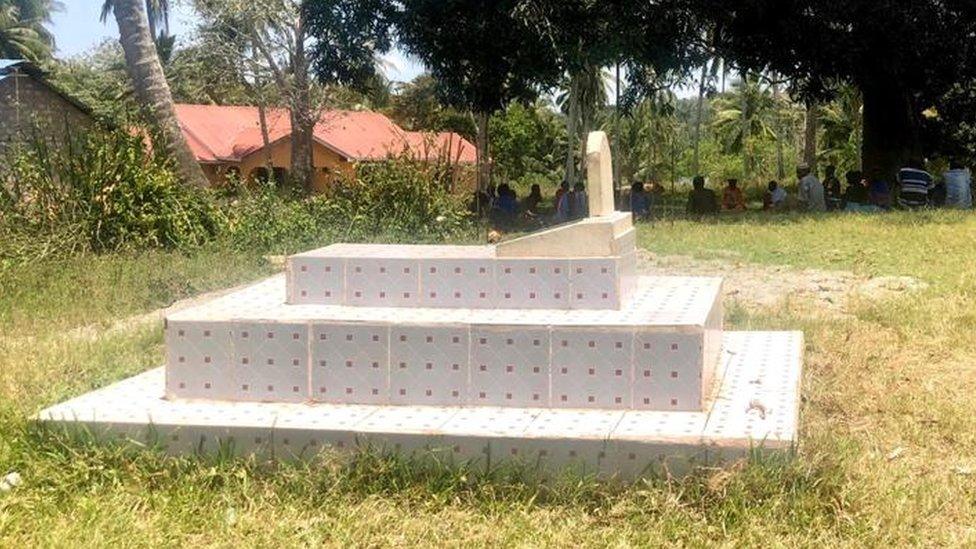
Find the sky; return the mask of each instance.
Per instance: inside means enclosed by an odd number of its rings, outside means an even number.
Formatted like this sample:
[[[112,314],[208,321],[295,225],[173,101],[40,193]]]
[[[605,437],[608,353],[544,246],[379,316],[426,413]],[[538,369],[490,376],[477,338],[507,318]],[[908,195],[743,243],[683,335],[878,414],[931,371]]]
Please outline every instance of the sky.
[[[58,57],[65,58],[83,54],[107,40],[117,40],[117,26],[111,16],[104,24],[99,21],[103,0],[64,0],[64,11],[53,14],[51,29],[55,37]],[[423,66],[416,60],[412,59],[397,50],[385,56],[384,71],[390,80],[401,82],[410,81],[423,71]],[[188,2],[173,2],[175,10],[170,17],[170,31],[180,40],[189,39],[194,31],[194,14]]]

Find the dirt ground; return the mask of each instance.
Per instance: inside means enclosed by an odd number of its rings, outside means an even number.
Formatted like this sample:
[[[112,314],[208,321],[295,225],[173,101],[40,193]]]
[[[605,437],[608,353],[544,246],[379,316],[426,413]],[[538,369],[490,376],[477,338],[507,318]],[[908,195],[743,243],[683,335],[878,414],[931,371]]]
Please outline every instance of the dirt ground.
[[[750,310],[776,308],[788,304],[792,307],[799,307],[811,313],[840,316],[849,314],[851,302],[858,299],[881,301],[906,293],[924,289],[927,284],[911,277],[864,277],[848,271],[832,271],[757,264],[737,260],[731,255],[725,258],[704,260],[686,256],[661,256],[640,249],[638,253],[638,270],[643,275],[660,275],[712,276],[725,278],[724,291],[727,302],[733,301]]]

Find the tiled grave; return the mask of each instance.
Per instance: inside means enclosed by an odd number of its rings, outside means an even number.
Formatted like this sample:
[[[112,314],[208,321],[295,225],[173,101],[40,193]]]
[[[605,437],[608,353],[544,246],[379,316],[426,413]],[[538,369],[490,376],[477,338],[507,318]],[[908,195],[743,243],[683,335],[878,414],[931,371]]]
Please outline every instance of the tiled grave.
[[[41,420],[66,427],[84,426],[95,436],[128,438],[139,444],[154,444],[171,453],[213,453],[222,448],[240,454],[307,458],[324,449],[351,450],[365,446],[386,450],[447,456],[459,462],[481,464],[516,461],[555,472],[569,466],[605,477],[629,479],[649,473],[683,474],[696,465],[718,466],[745,457],[753,450],[784,451],[796,443],[803,334],[791,332],[725,332],[717,396],[711,410],[696,412],[601,410],[549,410],[533,408],[391,406],[172,400],[164,398],[164,373],[161,367],[40,412]]]
[[[166,366],[43,411],[42,421],[157,445],[173,453],[228,451],[300,459],[327,449],[344,451],[365,448],[489,468],[501,462],[517,462],[550,473],[571,469],[606,477],[635,478],[649,473],[682,474],[697,465],[716,465],[742,456],[755,447],[784,451],[795,443],[803,335],[794,333],[723,333],[720,278],[637,277],[636,238],[629,214],[613,211],[607,138],[599,133],[588,138],[587,158],[591,217],[493,246],[421,246],[338,244],[288,258],[286,273],[169,316],[165,322]]]

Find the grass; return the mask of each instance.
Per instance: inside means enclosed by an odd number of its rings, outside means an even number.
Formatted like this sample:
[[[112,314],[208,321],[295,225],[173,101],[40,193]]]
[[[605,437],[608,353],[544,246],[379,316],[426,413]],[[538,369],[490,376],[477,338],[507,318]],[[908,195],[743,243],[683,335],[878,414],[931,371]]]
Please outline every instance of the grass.
[[[327,455],[312,464],[271,464],[229,459],[175,459],[66,439],[36,428],[25,419],[42,407],[160,363],[163,354],[160,328],[105,329],[120,319],[152,310],[176,299],[263,276],[271,269],[258,255],[207,249],[191,256],[165,253],[81,258],[0,272],[0,473],[19,471],[25,484],[0,496],[0,545],[341,545],[784,545],[795,546],[961,545],[976,544],[976,272],[972,269],[976,238],[976,216],[941,212],[876,216],[738,216],[703,223],[677,220],[641,226],[639,243],[653,252],[852,271],[866,276],[911,275],[930,284],[924,292],[881,303],[856,301],[849,317],[820,316],[788,305],[756,315],[732,306],[729,320],[737,328],[803,329],[808,337],[801,444],[796,460],[757,463],[677,481],[653,480],[629,486],[608,485],[571,477],[547,484],[536,483],[524,469],[497,470],[488,475],[365,455],[350,465]],[[100,337],[72,337],[78,327],[88,327]]]

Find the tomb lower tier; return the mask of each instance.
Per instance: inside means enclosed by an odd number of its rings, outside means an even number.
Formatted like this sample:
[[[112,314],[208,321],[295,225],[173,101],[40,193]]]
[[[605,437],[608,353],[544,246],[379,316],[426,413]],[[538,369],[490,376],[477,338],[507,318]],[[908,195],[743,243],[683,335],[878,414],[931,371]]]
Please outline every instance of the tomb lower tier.
[[[652,276],[636,280],[634,297],[620,310],[501,309],[456,309],[288,305],[284,276],[278,276],[169,317],[166,324],[166,393],[169,398],[248,402],[305,402],[413,406],[481,406],[574,409],[703,411],[711,396],[722,331],[721,279]]]

